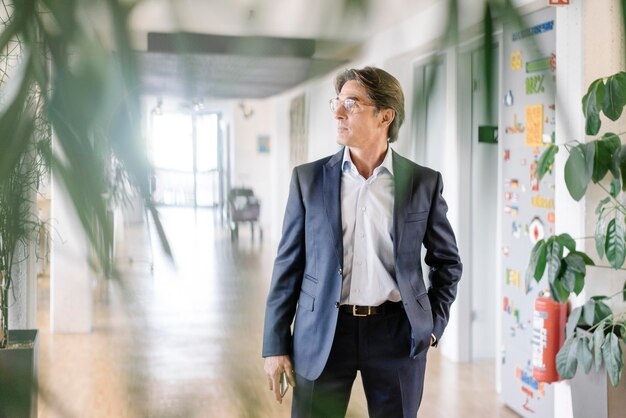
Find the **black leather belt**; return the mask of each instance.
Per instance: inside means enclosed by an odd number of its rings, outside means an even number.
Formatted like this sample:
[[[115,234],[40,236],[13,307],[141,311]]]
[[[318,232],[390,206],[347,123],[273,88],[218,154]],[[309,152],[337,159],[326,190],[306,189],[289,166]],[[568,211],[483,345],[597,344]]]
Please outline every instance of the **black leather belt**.
[[[388,301],[378,306],[370,306],[348,305],[340,305],[340,311],[344,313],[359,317],[365,317],[375,315],[382,315],[397,312],[403,309],[402,302],[392,302]]]

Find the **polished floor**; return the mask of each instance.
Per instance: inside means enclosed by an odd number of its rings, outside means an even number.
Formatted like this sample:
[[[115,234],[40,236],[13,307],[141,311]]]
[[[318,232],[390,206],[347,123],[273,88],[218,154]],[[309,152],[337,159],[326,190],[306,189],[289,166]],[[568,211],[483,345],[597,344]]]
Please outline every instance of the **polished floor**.
[[[125,240],[117,249],[121,276],[120,281],[95,281],[93,332],[88,334],[50,334],[49,329],[49,291],[45,280],[40,282],[38,325],[41,331],[40,352],[40,381],[42,388],[38,417],[289,417],[290,391],[284,404],[278,405],[267,388],[260,355],[264,302],[268,286],[275,246],[267,242],[252,241],[248,230],[243,227],[239,241],[231,243],[229,233],[221,227],[211,210],[162,209],[163,221],[175,255],[175,265],[165,257],[158,244],[141,224],[124,228]],[[419,417],[447,418],[462,417],[514,417],[518,416],[501,404],[494,389],[494,369],[492,360],[459,365],[442,358],[436,350],[430,350],[424,398]],[[348,412],[348,417],[367,417],[367,410],[361,384],[357,378]]]

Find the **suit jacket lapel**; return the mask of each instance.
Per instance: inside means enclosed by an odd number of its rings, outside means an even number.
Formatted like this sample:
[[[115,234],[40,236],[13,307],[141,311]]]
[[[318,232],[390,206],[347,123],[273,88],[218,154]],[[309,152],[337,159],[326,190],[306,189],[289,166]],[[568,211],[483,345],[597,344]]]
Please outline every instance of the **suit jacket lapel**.
[[[396,152],[392,150],[392,159],[394,174],[394,204],[393,227],[394,255],[397,255],[398,246],[401,241],[405,223],[407,206],[409,203],[413,187],[413,177],[411,168]]]
[[[324,205],[334,240],[334,247],[340,265],[343,266],[343,239],[341,219],[341,195],[340,191],[341,187],[341,163],[343,156],[343,147],[342,150],[336,154],[324,165],[323,186]]]

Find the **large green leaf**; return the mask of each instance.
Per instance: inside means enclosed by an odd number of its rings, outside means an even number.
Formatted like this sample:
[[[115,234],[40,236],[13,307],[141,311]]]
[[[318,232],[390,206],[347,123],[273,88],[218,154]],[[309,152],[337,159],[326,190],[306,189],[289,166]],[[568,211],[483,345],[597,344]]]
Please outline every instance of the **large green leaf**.
[[[549,283],[550,292],[553,299],[556,301],[563,303],[567,302],[570,292],[564,287],[560,279],[555,279],[553,282]]]
[[[614,178],[621,178],[620,172],[621,154],[623,152],[622,149],[626,147],[621,145],[613,152],[611,159],[610,170]]]
[[[609,76],[605,84],[605,94],[602,105],[602,111],[607,117],[613,121],[616,121],[621,115],[625,101],[625,96],[618,79],[613,76]]]
[[[575,254],[580,256],[583,260],[586,266],[587,265],[595,265],[595,264],[591,258],[584,252],[578,251],[573,251],[569,254]]]
[[[600,201],[596,207],[595,214],[600,216],[601,215],[603,214],[606,204],[610,202],[610,197],[606,197]]]
[[[578,202],[583,197],[585,193],[592,174],[591,170],[589,170],[586,155],[591,148],[588,149],[584,143],[571,149],[570,154],[565,165],[564,174],[566,185],[571,196]],[[587,155],[587,158],[590,158],[593,162],[593,155]]]
[[[618,184],[618,186],[621,181],[622,190],[626,190],[626,145],[622,145],[621,147],[614,152],[612,157],[610,170],[614,178],[613,182]],[[620,188],[612,183],[611,186],[611,196],[616,197],[619,192]]]
[[[598,140],[591,142],[595,144],[594,165],[593,169],[592,180],[596,183],[603,179],[607,173],[611,168],[613,156],[616,150],[620,148],[621,143],[619,137],[613,133],[606,133],[601,140]]]
[[[566,328],[566,333],[567,337],[571,337],[574,333],[577,326],[580,322],[582,311],[582,307],[575,307],[571,312],[568,317]]]
[[[561,275],[556,279],[561,281],[562,286],[570,293],[573,292],[576,286],[576,273],[570,269],[567,268],[565,261],[563,261],[561,271]]]
[[[563,247],[567,248],[570,252],[575,251],[576,246],[576,242],[575,241],[569,234],[565,233],[561,234],[556,237],[557,242]]]
[[[593,342],[595,363],[596,371],[599,370],[603,362],[602,357],[602,346],[604,342],[604,329],[605,321],[602,321],[598,326],[594,332],[592,340]]]
[[[619,170],[620,176],[614,176],[621,179],[622,186],[622,190],[626,190],[626,145],[622,145],[619,150],[614,153],[613,162],[612,161],[613,167],[613,171]]]
[[[589,373],[592,367],[593,355],[591,350],[589,346],[590,342],[588,336],[583,336],[579,338],[577,346],[576,356],[578,361],[581,365],[585,373]]]
[[[596,250],[598,255],[601,260],[604,256],[605,247],[606,243],[606,225],[604,217],[600,214],[597,219],[596,224],[595,237],[594,235]]]
[[[593,297],[592,299],[596,298],[595,301],[594,311],[595,311],[594,323],[598,323],[604,320],[609,318],[613,315],[612,311],[609,306],[602,302],[602,299],[596,299],[599,297]]]
[[[621,348],[619,342],[619,338],[612,332],[607,335],[602,347],[602,355],[606,368],[607,372],[614,387],[618,385],[620,379],[623,366],[623,361]]]
[[[575,274],[575,278],[574,293],[578,296],[582,291],[584,287],[585,281],[585,276],[584,274],[578,273],[579,274]]]
[[[567,266],[567,269],[572,271],[575,273],[581,273],[586,274],[586,263],[584,257],[580,253],[572,252],[566,256],[564,260]]]
[[[559,351],[556,357],[557,370],[561,378],[565,379],[569,379],[573,378],[576,372],[578,360],[577,359],[578,344],[580,344],[580,340],[574,337],[569,337]]]
[[[616,269],[621,268],[624,263],[626,255],[626,248],[624,238],[624,221],[621,213],[618,213],[614,218],[609,221],[606,233],[605,252],[610,265]]]
[[[612,312],[609,306],[602,301],[608,298],[605,296],[594,296],[585,303],[583,307],[583,315],[585,323],[590,326],[599,323],[604,320],[612,316]]]
[[[597,113],[601,108],[602,103],[604,98],[604,83],[603,79],[595,79],[590,85],[587,92],[582,98],[583,110],[584,117],[588,117],[590,113],[594,111]]]
[[[550,237],[547,241],[546,246],[547,252],[546,256],[546,260],[548,272],[548,279],[550,283],[553,283],[558,274],[559,270],[561,266],[561,260],[563,249],[559,243],[554,237]]]
[[[551,144],[544,150],[540,156],[538,163],[533,174],[541,180],[553,165],[554,163],[556,153],[559,151],[559,147],[553,144]]]
[[[586,166],[586,174],[589,178],[588,182],[590,181],[593,174],[594,169],[595,155],[596,145],[595,147],[595,142],[591,141],[593,142],[588,142],[584,144],[580,144],[579,146],[583,154],[585,160]]]
[[[585,129],[587,135],[596,135],[600,129],[601,123],[599,115],[599,112],[601,108],[604,97],[604,84],[602,79],[598,79],[591,83],[587,93],[583,97],[582,101],[583,105],[583,112],[586,119],[586,125]]]
[[[541,280],[545,269],[546,263],[546,244],[544,240],[541,240],[536,243],[531,252],[529,263],[526,270],[525,279],[525,288],[528,290],[533,279],[537,281]]]
[[[584,277],[586,273],[586,262],[582,255],[584,253],[571,252],[564,258],[562,263],[560,279],[564,288],[568,291],[568,293],[574,292],[578,294],[581,292],[584,285]]]
[[[610,195],[615,198],[618,196],[621,190],[621,182],[619,176],[618,178],[614,178],[611,182],[610,187]]]
[[[583,309],[583,316],[584,320],[587,325],[591,326],[594,324],[596,315],[595,307],[596,303],[593,299],[590,299],[584,304]]]
[[[595,135],[599,132],[601,125],[601,121],[599,115],[600,114],[596,111],[589,114],[586,119],[585,130],[587,135]]]

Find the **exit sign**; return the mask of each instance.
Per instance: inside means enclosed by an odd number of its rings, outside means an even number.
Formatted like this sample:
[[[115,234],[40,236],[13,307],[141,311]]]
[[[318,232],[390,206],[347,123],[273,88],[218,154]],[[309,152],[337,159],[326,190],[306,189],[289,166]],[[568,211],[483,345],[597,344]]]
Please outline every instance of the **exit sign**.
[[[549,5],[558,6],[569,5],[571,1],[567,0],[549,0]]]

